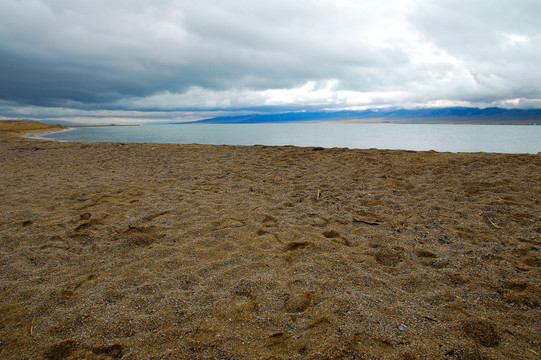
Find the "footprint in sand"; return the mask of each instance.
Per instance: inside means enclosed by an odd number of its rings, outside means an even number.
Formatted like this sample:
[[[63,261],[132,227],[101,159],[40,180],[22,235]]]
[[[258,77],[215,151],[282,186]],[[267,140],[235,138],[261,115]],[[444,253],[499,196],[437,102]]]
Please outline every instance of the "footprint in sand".
[[[259,286],[256,282],[244,279],[241,279],[233,288],[233,290],[234,294],[239,296],[250,297],[254,295]]]
[[[462,330],[465,335],[473,340],[480,345],[487,347],[494,347],[498,345],[500,341],[500,337],[497,332],[495,326],[491,323],[485,320],[479,319],[468,319],[462,323]]]
[[[88,353],[90,352],[96,355],[101,355],[108,358],[114,359],[118,359],[122,358],[124,351],[124,347],[119,344],[108,345],[88,347],[80,344],[73,340],[66,340],[52,345],[45,351],[43,355],[46,360],[61,360],[69,358],[87,358],[92,355]]]
[[[86,212],[84,213],[79,216],[80,220],[86,220],[90,219],[91,215],[90,213]]]
[[[161,212],[148,215],[143,218],[143,221],[151,221],[158,217],[168,214],[171,211],[167,210]]]
[[[422,249],[418,250],[415,250],[411,257],[417,257],[422,265],[432,267],[436,269],[441,269],[448,266],[449,262],[444,259],[439,259],[439,255],[427,250]]]
[[[123,246],[149,246],[157,240],[163,238],[166,234],[157,233],[154,225],[145,227],[146,226],[130,226],[121,233],[125,236],[122,242]]]
[[[228,218],[224,219],[221,219],[213,223],[214,227],[213,230],[220,230],[232,228],[238,228],[242,227],[246,225],[244,221],[232,218]]]
[[[262,224],[265,226],[275,226],[277,223],[278,222],[277,219],[270,215],[266,214],[265,213],[264,219],[263,217]]]
[[[292,251],[305,248],[306,247],[312,244],[310,241],[295,241],[293,242],[289,242],[285,247],[285,251]]]
[[[316,214],[309,214],[307,220],[306,220],[311,226],[318,227],[326,227],[329,222],[329,220],[323,217]]]
[[[287,341],[290,337],[290,336],[281,331],[277,331],[270,334],[268,338],[267,342],[265,346],[268,347],[284,346]]]
[[[303,255],[304,253],[303,249],[304,249],[312,245],[312,242],[308,241],[290,241],[284,245],[284,250],[286,254],[285,254],[283,258],[286,263],[291,263]]]
[[[122,345],[118,344],[112,344],[114,345],[106,346],[108,345],[102,346],[96,346],[91,348],[92,353],[99,355],[104,355],[114,359],[118,359],[122,358],[124,350]]]
[[[335,230],[331,229],[332,230],[327,230],[322,233],[322,235],[326,238],[331,239],[336,242],[346,246],[351,246],[351,243],[346,238],[342,237],[340,233]]]
[[[74,230],[75,233],[77,233],[90,228],[98,225],[102,225],[103,223],[101,220],[97,219],[90,219],[90,217],[89,216],[88,221],[84,222],[76,227]],[[87,219],[83,219],[81,220],[85,220]]]
[[[286,302],[284,309],[286,313],[302,313],[308,309],[311,304],[312,300],[312,293],[306,292],[299,295],[290,297]]]
[[[438,258],[438,255],[435,254],[427,250],[422,249],[420,250],[416,250],[415,253],[419,258],[429,258],[431,259]]]
[[[262,228],[261,228],[255,233],[259,236],[261,236],[272,233],[271,228],[277,226],[277,219],[267,214],[266,213],[262,221]]]
[[[528,287],[528,283],[521,281],[515,281],[507,280],[509,281],[504,281],[502,284],[502,288],[506,289],[507,290],[512,290],[517,292],[521,292],[527,289]]]
[[[77,343],[72,340],[67,340],[52,345],[45,351],[43,355],[46,360],[59,360],[67,358],[77,349]]]
[[[375,254],[375,258],[378,263],[385,266],[396,266],[401,262],[403,258],[403,254],[404,250],[401,248],[393,248],[395,249],[384,248],[379,251]]]
[[[340,233],[334,230],[328,230],[321,233],[327,238],[341,238]]]

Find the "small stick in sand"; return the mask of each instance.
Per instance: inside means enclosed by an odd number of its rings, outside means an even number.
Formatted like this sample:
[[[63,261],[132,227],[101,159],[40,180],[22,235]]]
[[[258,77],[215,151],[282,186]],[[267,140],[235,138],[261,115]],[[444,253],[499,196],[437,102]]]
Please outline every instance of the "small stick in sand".
[[[32,320],[30,328],[30,336],[34,335],[33,334],[33,330],[34,318],[32,318]]]
[[[489,221],[495,228],[500,229],[500,226],[496,225],[487,215],[486,217]]]
[[[354,218],[353,217],[353,222],[367,224],[365,225],[376,226],[380,224],[381,223],[377,222],[370,221]]]
[[[316,200],[319,200],[320,198],[320,194],[321,196],[320,190],[317,191]]]

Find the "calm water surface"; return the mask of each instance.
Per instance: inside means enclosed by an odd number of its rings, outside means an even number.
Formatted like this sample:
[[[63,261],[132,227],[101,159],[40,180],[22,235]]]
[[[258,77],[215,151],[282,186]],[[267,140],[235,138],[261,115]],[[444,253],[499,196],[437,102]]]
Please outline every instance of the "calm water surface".
[[[220,144],[235,145],[286,145],[357,148],[362,149],[375,148],[379,149],[430,150],[445,152],[488,152],[511,153],[541,153],[541,126],[489,125],[409,124],[283,124],[195,124],[173,125],[147,125],[132,127],[103,127],[77,128],[64,131],[38,135],[42,138],[65,141],[120,142]]]

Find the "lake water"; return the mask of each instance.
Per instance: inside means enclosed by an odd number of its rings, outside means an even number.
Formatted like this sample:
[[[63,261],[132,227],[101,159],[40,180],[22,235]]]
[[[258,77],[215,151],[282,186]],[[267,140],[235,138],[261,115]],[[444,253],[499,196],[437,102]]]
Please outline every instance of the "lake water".
[[[64,141],[167,143],[187,143],[241,145],[285,145],[354,148],[362,149],[375,148],[379,149],[432,150],[443,152],[488,152],[511,153],[541,153],[541,126],[521,125],[460,125],[438,124],[364,124],[282,123],[280,124],[192,124],[170,125],[146,125],[131,127],[99,127],[75,128],[71,130],[38,135],[42,138]]]

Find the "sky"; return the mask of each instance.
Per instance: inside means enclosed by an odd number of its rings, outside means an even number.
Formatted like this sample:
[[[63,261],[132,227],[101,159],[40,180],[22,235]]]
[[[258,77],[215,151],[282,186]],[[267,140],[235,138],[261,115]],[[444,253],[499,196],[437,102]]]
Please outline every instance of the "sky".
[[[409,108],[457,106],[520,108],[541,108],[541,0],[278,0],[268,1],[246,0],[1,0],[0,5],[0,119],[22,118],[37,119],[70,119],[76,122],[96,122],[156,120],[191,120],[230,113],[315,109],[359,109],[393,107]]]

